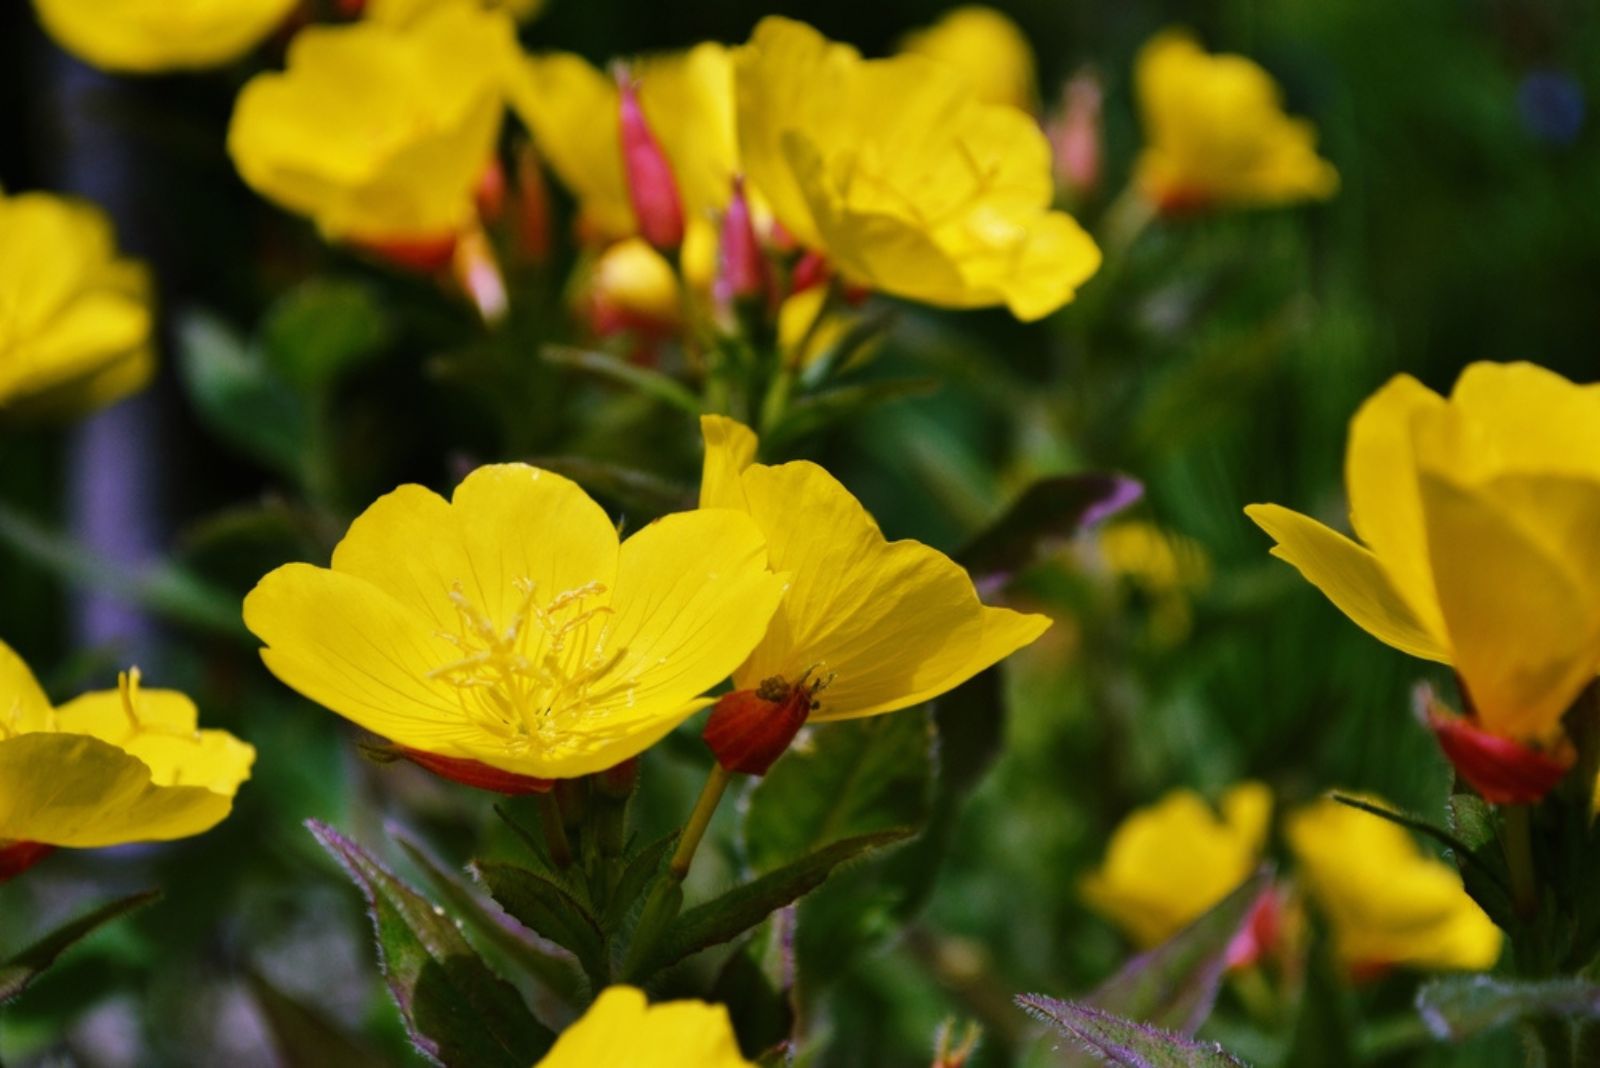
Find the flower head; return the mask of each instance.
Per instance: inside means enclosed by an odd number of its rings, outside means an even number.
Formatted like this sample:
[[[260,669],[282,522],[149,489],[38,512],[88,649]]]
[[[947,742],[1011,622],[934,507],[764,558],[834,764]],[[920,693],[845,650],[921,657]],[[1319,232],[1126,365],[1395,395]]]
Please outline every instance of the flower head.
[[[702,508],[739,510],[750,516],[765,536],[774,569],[787,574],[787,591],[765,636],[734,673],[735,692],[724,698],[706,730],[717,734],[721,716],[752,722],[751,701],[778,720],[807,703],[806,718],[818,722],[870,716],[912,706],[943,693],[1037,639],[1051,623],[1047,618],[983,605],[968,574],[947,556],[912,540],[889,542],[860,503],[824,469],[805,461],[769,466],[753,462],[758,440],[747,427],[723,416],[702,417],[706,454],[700,501]]]
[[[446,4],[414,23],[403,26],[372,22],[305,29],[292,40],[285,72],[258,75],[240,92],[229,131],[228,148],[246,184],[288,209],[307,216],[330,238],[370,245],[439,243],[447,256],[454,238],[475,223],[474,193],[491,158],[503,114],[505,77],[515,51],[512,23],[506,17],[463,4]]]
[[[769,203],[777,222],[801,244],[828,257],[845,281],[927,304],[960,308],[1006,305],[1022,319],[1037,319],[1064,305],[1099,266],[1100,254],[1093,241],[1070,216],[1049,210],[1053,194],[1050,148],[1033,117],[1012,107],[982,103],[956,70],[917,54],[869,62],[848,46],[831,42],[804,24],[777,17],[763,19],[735,59],[739,142],[747,175]]]
[[[297,0],[188,0],[180,4],[169,0],[99,0],[93,4],[77,0],[33,0],[42,25],[61,46],[92,65],[110,71],[146,73],[184,69],[200,69],[222,65],[241,57],[285,21]]]
[[[1157,946],[1197,919],[1245,881],[1260,866],[1272,810],[1272,795],[1264,784],[1249,782],[1230,787],[1215,809],[1197,793],[1186,789],[1172,791],[1151,805],[1133,813],[1114,831],[1102,866],[1083,880],[1081,891],[1087,904],[1119,926],[1141,947]]]
[[[109,403],[145,385],[153,368],[149,279],[142,265],[118,256],[110,220],[92,204],[39,193],[8,196],[0,191],[0,411],[92,407]]]
[[[630,986],[612,986],[603,991],[583,1016],[563,1032],[552,1049],[534,1068],[594,1068],[605,1065],[632,1068],[752,1068],[741,1054],[725,1007],[688,1000],[649,1005],[643,992]]]
[[[249,776],[255,750],[224,731],[197,729],[197,711],[191,699],[175,691],[142,689],[137,668],[122,675],[119,690],[85,694],[59,707],[53,707],[22,660],[6,644],[0,642],[0,847],[16,842],[74,848],[106,847],[132,842],[173,840],[207,831],[228,815],[237,789]]]
[[[908,35],[901,48],[905,52],[924,56],[950,66],[963,77],[979,100],[985,103],[1008,105],[1031,113],[1037,106],[1035,63],[1032,47],[1019,27],[1002,12],[983,5],[967,5],[949,11],[932,26]]]
[[[1502,934],[1466,893],[1456,872],[1446,863],[1423,852],[1406,830],[1388,821],[1329,798],[1296,810],[1286,820],[1286,834],[1304,883],[1331,926],[1335,950],[1342,963],[1359,974],[1398,965],[1432,969],[1482,970],[1492,967],[1499,956]]]
[[[1473,724],[1489,733],[1534,747],[1560,748],[1564,713],[1600,666],[1600,386],[1579,386],[1534,365],[1477,363],[1465,369],[1448,400],[1401,374],[1367,400],[1352,420],[1344,470],[1352,522],[1361,545],[1305,516],[1275,505],[1252,505],[1246,513],[1278,542],[1272,553],[1292,564],[1359,626],[1396,649],[1455,667]]]
[[[1264,205],[1330,197],[1337,189],[1338,172],[1315,152],[1315,131],[1310,123],[1284,114],[1279,88],[1266,71],[1243,55],[1208,55],[1188,33],[1171,29],[1156,36],[1141,49],[1136,66],[1136,84],[1147,143],[1136,165],[1136,179],[1143,192],[1158,208],[1172,213],[1216,207]]]
[[[244,602],[245,624],[264,642],[263,661],[286,685],[442,770],[441,756],[538,779],[571,778],[612,767],[648,748],[707,702],[699,696],[726,677],[759,641],[782,593],[782,580],[768,571],[762,534],[749,517],[722,508],[669,516],[621,541],[605,512],[571,481],[520,463],[481,467],[460,484],[449,501],[418,485],[405,485],[378,500],[354,521],[327,568],[291,563],[265,576]]]

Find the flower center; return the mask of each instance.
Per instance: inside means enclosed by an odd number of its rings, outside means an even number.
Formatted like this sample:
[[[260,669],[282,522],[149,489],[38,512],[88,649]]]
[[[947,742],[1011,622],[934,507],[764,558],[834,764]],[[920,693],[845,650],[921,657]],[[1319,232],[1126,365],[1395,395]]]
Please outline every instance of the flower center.
[[[512,584],[521,597],[509,619],[501,626],[465,595],[462,583],[454,582],[448,595],[460,618],[458,632],[437,632],[460,652],[460,658],[429,671],[428,678],[444,680],[457,689],[463,711],[472,722],[504,741],[509,752],[524,753],[536,743],[546,746],[588,715],[599,704],[619,697],[631,704],[635,680],[615,672],[628,651],[625,647],[609,648],[611,607],[593,602],[608,591],[604,584],[592,581],[541,603],[536,583],[523,577]]]

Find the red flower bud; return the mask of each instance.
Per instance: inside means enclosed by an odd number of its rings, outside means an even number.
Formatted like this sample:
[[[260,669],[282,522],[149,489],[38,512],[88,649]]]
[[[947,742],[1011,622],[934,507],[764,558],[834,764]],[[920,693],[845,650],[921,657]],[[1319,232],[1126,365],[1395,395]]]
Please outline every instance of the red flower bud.
[[[1545,751],[1482,729],[1471,715],[1458,715],[1436,700],[1431,692],[1425,690],[1419,693],[1419,706],[1425,723],[1433,732],[1442,750],[1459,775],[1487,801],[1494,804],[1531,804],[1539,802],[1562,780],[1575,761],[1575,755],[1569,747],[1564,751]]]
[[[826,283],[830,276],[831,272],[826,260],[821,254],[814,251],[806,251],[796,263],[791,274],[790,287],[791,294],[802,292],[813,287]]]
[[[640,761],[638,757],[634,757],[592,776],[598,791],[604,797],[614,800],[624,800],[631,796],[637,785],[639,777]]]
[[[0,844],[0,884],[21,874],[53,852],[55,846],[33,842],[16,841]]]
[[[474,200],[480,216],[485,222],[492,222],[498,219],[504,210],[507,194],[507,179],[504,167],[499,159],[491,159],[474,190]]]
[[[792,685],[779,676],[764,680],[758,689],[736,691],[720,697],[701,735],[724,770],[760,776],[786,751],[813,709],[815,688],[802,679]]]
[[[719,302],[729,304],[738,301],[766,299],[771,289],[768,265],[756,233],[742,177],[736,175],[733,180],[733,193],[723,218],[719,246],[719,267],[715,285],[715,294]]]
[[[368,241],[359,239],[353,242],[357,248],[394,267],[421,274],[432,274],[449,267],[456,252],[457,238],[454,234],[442,236]]]
[[[1244,924],[1229,944],[1226,953],[1226,964],[1229,970],[1242,970],[1252,967],[1274,950],[1280,939],[1284,923],[1285,904],[1281,890],[1276,885],[1269,885],[1261,893],[1252,906]]]
[[[517,249],[528,262],[536,264],[547,262],[550,257],[552,240],[550,197],[539,158],[531,143],[526,141],[516,153],[515,239]]]
[[[682,242],[685,229],[681,199],[670,164],[659,142],[650,128],[639,102],[636,88],[624,69],[618,71],[620,99],[620,134],[623,163],[631,202],[641,234],[650,244],[662,249],[677,248]]]
[[[501,770],[471,759],[449,757],[401,746],[395,748],[395,754],[447,780],[471,787],[510,796],[519,796],[550,791],[555,784],[553,780],[542,779]]]

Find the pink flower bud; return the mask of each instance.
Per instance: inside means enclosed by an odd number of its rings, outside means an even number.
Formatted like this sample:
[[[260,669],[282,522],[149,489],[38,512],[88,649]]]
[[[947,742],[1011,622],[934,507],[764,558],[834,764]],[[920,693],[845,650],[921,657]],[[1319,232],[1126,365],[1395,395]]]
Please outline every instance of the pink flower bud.
[[[638,100],[636,87],[624,70],[619,69],[617,77],[620,95],[620,134],[623,163],[631,202],[641,234],[650,244],[663,249],[674,248],[681,244],[684,234],[684,220],[681,200],[670,164],[659,142],[650,128]]]
[[[1076,74],[1063,87],[1060,109],[1049,122],[1047,131],[1053,149],[1057,186],[1071,196],[1079,198],[1095,193],[1100,184],[1103,151],[1102,124],[1103,90],[1096,75],[1087,69]]]
[[[769,268],[757,236],[741,176],[733,178],[733,194],[723,217],[720,240],[718,272],[714,291],[719,303],[728,304],[738,301],[767,299],[771,291]]]

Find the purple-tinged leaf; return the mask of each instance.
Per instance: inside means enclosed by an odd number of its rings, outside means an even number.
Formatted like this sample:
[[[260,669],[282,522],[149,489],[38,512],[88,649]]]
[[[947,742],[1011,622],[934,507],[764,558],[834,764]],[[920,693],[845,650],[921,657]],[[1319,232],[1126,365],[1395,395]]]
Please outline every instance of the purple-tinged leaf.
[[[999,519],[977,535],[955,558],[970,571],[981,592],[1002,586],[1011,576],[1035,562],[1051,547],[1137,502],[1143,496],[1143,485],[1128,476],[1111,473],[1086,473],[1045,478],[1030,485]]]
[[[1020,1006],[1107,1064],[1123,1068],[1244,1068],[1244,1063],[1215,1044],[1197,1041],[1084,1004],[1058,1000],[1039,995],[1020,995],[1016,1000]]]
[[[360,847],[320,821],[307,821],[310,831],[360,888],[369,906],[385,977],[416,1049],[448,1068],[529,1068],[548,1050],[555,1037],[535,1019],[517,991],[484,963],[445,912],[411,888]]]
[[[63,953],[105,924],[145,906],[160,897],[160,891],[147,891],[110,902],[56,929],[16,954],[0,962],[0,1005],[4,1005],[20,996],[40,974],[50,967]]]
[[[1530,1018],[1545,1017],[1600,1019],[1600,985],[1579,979],[1509,980],[1481,974],[1437,979],[1419,989],[1415,1005],[1427,1029],[1441,1041],[1456,1042]]]

